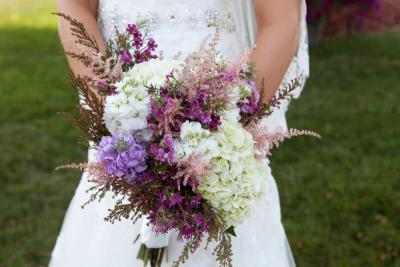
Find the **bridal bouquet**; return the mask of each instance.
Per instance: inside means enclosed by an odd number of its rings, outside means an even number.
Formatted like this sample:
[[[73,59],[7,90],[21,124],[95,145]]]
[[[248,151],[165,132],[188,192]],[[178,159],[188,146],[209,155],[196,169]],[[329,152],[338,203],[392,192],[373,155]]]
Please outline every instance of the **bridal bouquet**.
[[[256,88],[255,71],[246,56],[236,62],[229,62],[218,56],[216,49],[219,36],[218,31],[207,47],[187,57],[185,61],[163,59],[155,53],[158,45],[150,36],[144,22],[128,25],[125,32],[117,32],[116,38],[108,42],[106,53],[101,53],[96,42],[86,31],[82,24],[68,16],[59,14],[69,21],[77,43],[85,48],[83,53],[69,53],[93,71],[93,77],[72,76],[73,87],[78,90],[81,100],[78,117],[66,113],[70,121],[81,130],[84,137],[97,151],[97,162],[65,165],[61,168],[77,168],[85,170],[93,183],[92,194],[88,203],[101,199],[107,193],[113,193],[118,200],[106,219],[111,222],[128,218],[135,222],[142,217],[150,222],[155,232],[161,235],[173,229],[186,244],[174,266],[184,263],[203,241],[216,243],[214,254],[221,266],[232,266],[231,238],[235,235],[235,227],[248,217],[256,203],[264,196],[270,171],[267,158],[271,149],[287,138],[300,135],[319,136],[314,132],[295,130],[271,132],[263,125],[263,119],[271,114],[300,84],[299,80],[294,80],[267,103],[263,102],[262,90]],[[138,256],[153,266],[161,266],[162,250],[142,248]]]

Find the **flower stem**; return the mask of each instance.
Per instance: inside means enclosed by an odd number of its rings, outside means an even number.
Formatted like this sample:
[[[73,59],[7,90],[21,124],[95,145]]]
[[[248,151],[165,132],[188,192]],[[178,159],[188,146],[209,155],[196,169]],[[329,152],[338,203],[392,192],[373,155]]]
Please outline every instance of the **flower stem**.
[[[137,258],[143,261],[144,263],[144,267],[147,267],[148,263],[150,263],[150,267],[161,267],[162,262],[165,251],[165,248],[147,248],[146,245],[142,244],[140,248],[138,253]]]

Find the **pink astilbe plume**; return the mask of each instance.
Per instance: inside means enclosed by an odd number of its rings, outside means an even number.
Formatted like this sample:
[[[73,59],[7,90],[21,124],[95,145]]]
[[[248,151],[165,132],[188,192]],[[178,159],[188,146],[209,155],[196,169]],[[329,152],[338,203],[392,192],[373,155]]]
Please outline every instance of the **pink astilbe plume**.
[[[262,159],[267,156],[271,155],[271,150],[274,148],[279,147],[280,144],[287,139],[290,139],[294,137],[301,136],[311,136],[319,139],[322,137],[317,133],[312,131],[306,130],[290,129],[285,132],[279,129],[274,133],[268,132],[268,128],[260,123],[254,124],[256,123],[251,123],[245,128],[253,137],[255,143],[256,157],[258,159]]]
[[[174,178],[179,181],[179,187],[181,183],[184,186],[190,185],[194,189],[200,184],[202,177],[207,176],[211,170],[211,166],[202,159],[200,155],[196,153],[192,153],[187,157],[178,162],[178,170]]]
[[[114,181],[115,177],[108,174],[106,172],[104,168],[101,164],[97,163],[83,163],[75,164],[77,163],[73,163],[71,164],[65,165],[57,167],[56,170],[67,169],[78,169],[86,172],[89,177],[91,182],[94,182],[99,185],[103,185],[108,184]]]
[[[93,71],[93,76],[89,78],[89,77],[86,78],[90,85],[100,90],[100,91],[109,89],[115,83],[121,80],[123,75],[123,71],[122,64],[114,58],[105,58],[103,54],[99,52],[99,53],[94,54],[90,57],[90,61],[88,67]],[[113,90],[108,90],[108,93],[113,93]]]
[[[206,91],[209,97],[207,103],[210,111],[215,112],[224,108],[231,102],[231,92],[232,88],[239,78],[240,66],[243,66],[242,62],[235,64],[218,62],[217,47],[220,37],[220,33],[217,27],[215,34],[207,47],[187,57],[185,66],[180,74],[180,78],[182,81],[182,87],[184,88],[184,92],[188,97],[191,102],[199,90],[203,90]]]

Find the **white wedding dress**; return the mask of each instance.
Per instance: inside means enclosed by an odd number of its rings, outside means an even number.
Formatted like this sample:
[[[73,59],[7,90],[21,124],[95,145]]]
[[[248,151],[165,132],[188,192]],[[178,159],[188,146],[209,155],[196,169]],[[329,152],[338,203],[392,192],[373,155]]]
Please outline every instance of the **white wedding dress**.
[[[214,31],[213,25],[217,25],[221,30],[221,38],[219,49],[224,56],[232,59],[238,56],[245,46],[254,41],[255,28],[253,11],[249,0],[104,0],[100,0],[99,23],[105,39],[111,38],[116,27],[122,30],[127,24],[136,22],[140,19],[149,19],[153,35],[167,58],[174,56],[179,50],[183,56],[198,49]],[[87,200],[88,196],[85,191],[90,186],[84,174],[66,214],[62,229],[53,252],[49,267],[140,267],[144,264],[136,259],[140,243],[132,243],[136,236],[141,232],[142,226],[140,221],[135,225],[128,221],[124,221],[111,224],[103,220],[109,208],[114,205],[111,197],[103,199],[102,203],[94,203],[81,210],[81,205]],[[236,229],[237,237],[233,238],[233,267],[291,267],[295,265],[281,220],[280,203],[276,184],[272,176],[267,178],[269,183],[269,190],[265,198],[255,209],[250,217]],[[301,34],[298,52],[294,58],[283,81],[283,85],[300,75],[307,76],[309,72],[308,57],[307,32],[305,20],[305,4],[303,0],[302,7]],[[207,250],[200,248],[184,266],[191,267],[208,267],[219,266],[212,255],[211,247]],[[265,122],[270,129],[279,127],[287,130],[285,114],[289,103],[285,103],[283,107],[277,111]],[[169,238],[168,257],[162,266],[170,266],[179,255],[183,244],[176,241],[176,234],[172,233]],[[94,160],[96,151],[89,151],[89,160]],[[301,88],[295,95],[300,95]]]

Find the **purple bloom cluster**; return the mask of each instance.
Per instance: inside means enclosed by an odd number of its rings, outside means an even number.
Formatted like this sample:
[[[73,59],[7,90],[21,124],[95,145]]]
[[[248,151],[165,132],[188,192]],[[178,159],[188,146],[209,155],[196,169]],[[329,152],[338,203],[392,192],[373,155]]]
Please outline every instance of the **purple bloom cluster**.
[[[126,30],[133,38],[133,43],[132,43],[134,48],[139,49],[142,47],[143,43],[143,36],[138,26],[134,24],[129,24],[126,29]]]
[[[174,155],[174,141],[173,137],[169,134],[166,134],[163,139],[160,145],[153,143],[150,146],[150,152],[152,157],[158,161],[166,163],[171,166],[173,165]]]
[[[251,88],[252,89],[252,93],[249,97],[244,99],[239,102],[239,106],[242,113],[247,114],[253,114],[259,112],[260,93],[259,92],[254,81],[249,81],[248,84]]]
[[[211,228],[211,219],[201,212],[203,212],[200,207],[202,202],[202,198],[200,194],[195,194],[190,198],[184,196],[182,192],[179,191],[172,194],[164,190],[158,190],[156,193],[158,201],[153,210],[148,217],[151,223],[155,226],[153,231],[160,233],[164,233],[172,229],[180,229],[180,232],[185,239],[189,239],[195,236],[202,236]],[[178,212],[170,212],[175,209]]]
[[[141,63],[149,61],[151,59],[157,58],[157,56],[154,52],[158,46],[153,38],[146,39],[143,35],[140,29],[137,25],[133,24],[129,24],[126,29],[127,32],[131,38],[131,48],[133,50],[133,54],[129,51],[130,49],[124,49],[120,51],[120,62],[125,66],[131,66],[135,63]]]
[[[121,59],[121,64],[125,65],[129,65],[133,63],[133,58],[131,54],[126,50],[122,50],[120,55]]]
[[[132,135],[123,137],[121,136],[107,136],[103,137],[99,145],[98,158],[99,161],[103,166],[107,174],[119,177],[124,177],[131,181],[135,181],[138,175],[147,169],[147,154],[144,146],[137,141]]]
[[[196,121],[200,122],[204,127],[213,131],[218,129],[218,127],[221,123],[219,116],[207,110],[207,104],[208,96],[207,92],[203,90],[199,90],[193,100],[187,102],[187,107],[184,112],[185,116],[190,119]]]
[[[185,119],[181,110],[182,105],[180,96],[179,98],[171,92],[171,75],[167,75],[166,80],[166,85],[160,89],[160,96],[158,100],[152,99],[150,104],[151,112],[147,120],[148,122],[148,126],[152,131],[154,136],[162,137],[166,134],[170,134],[173,132],[179,131],[184,119]]]

